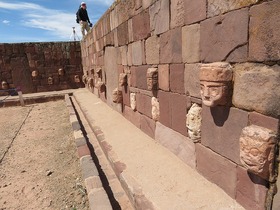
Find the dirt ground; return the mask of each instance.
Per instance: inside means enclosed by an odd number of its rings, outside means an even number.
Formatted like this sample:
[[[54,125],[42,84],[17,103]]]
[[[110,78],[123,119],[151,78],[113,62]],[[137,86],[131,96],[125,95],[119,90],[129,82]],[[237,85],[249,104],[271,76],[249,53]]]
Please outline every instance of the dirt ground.
[[[72,128],[69,122],[69,116],[64,101],[57,101],[23,107],[0,108],[0,210],[13,209],[19,210],[42,209],[71,209],[84,210],[88,209],[88,202],[80,171],[79,162],[74,141]]]

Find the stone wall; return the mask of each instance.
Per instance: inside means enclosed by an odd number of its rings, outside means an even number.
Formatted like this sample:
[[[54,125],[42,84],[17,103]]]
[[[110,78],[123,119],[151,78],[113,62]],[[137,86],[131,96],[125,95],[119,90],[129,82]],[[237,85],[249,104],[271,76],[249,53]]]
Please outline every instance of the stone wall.
[[[270,206],[277,176],[276,167],[276,155],[279,136],[280,100],[280,15],[280,0],[263,1],[253,0],[230,1],[216,0],[125,0],[116,2],[102,17],[82,42],[82,58],[85,84],[91,91],[133,123],[144,132],[170,150],[188,165],[219,186],[230,196],[235,199],[247,209],[264,209]],[[208,90],[212,90],[210,96],[205,95]],[[218,100],[211,104],[208,100]],[[210,75],[212,69],[214,74]]]
[[[45,91],[63,90],[65,89],[83,87],[82,78],[81,53],[80,42],[60,42],[58,43],[30,43],[8,44],[0,44],[0,81],[2,85],[0,89],[15,88],[20,87],[24,93],[44,92]]]

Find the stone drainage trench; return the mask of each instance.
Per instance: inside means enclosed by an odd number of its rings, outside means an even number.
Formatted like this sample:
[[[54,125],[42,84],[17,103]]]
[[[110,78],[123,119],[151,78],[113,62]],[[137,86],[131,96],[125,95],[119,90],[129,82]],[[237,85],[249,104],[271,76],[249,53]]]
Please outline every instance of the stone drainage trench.
[[[18,107],[0,108],[0,210],[9,209],[89,209],[89,204],[81,173],[80,167],[73,135],[73,131],[69,122],[69,116],[65,102],[61,100],[52,102],[30,105],[23,107]]]

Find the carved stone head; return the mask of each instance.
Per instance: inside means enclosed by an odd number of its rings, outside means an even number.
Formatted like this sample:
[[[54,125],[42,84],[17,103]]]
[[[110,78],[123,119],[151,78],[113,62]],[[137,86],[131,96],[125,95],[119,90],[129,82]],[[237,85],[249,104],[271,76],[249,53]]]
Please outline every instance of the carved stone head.
[[[201,137],[201,130],[202,116],[201,111],[202,113],[202,109],[198,104],[194,103],[189,110],[186,117],[186,127],[188,128],[188,132],[189,138],[193,140],[195,142],[199,142],[199,141]]]
[[[91,88],[95,87],[94,86],[94,82],[93,78],[89,78],[88,81],[88,86]]]
[[[148,68],[146,76],[147,78],[147,89],[150,90],[156,90],[158,87],[158,69],[156,68]]]
[[[36,70],[32,71],[31,75],[33,76],[31,77],[35,77],[34,78],[38,76],[38,71],[34,71]]]
[[[80,79],[79,75],[75,75],[74,78],[75,83],[80,83]]]
[[[122,95],[122,91],[117,88],[113,90],[112,94],[112,98],[114,103],[122,103],[122,98],[123,100]]]
[[[130,103],[131,107],[135,112],[136,108],[136,93],[130,93]]]
[[[159,106],[159,102],[157,98],[156,97],[152,97],[151,101],[152,107],[152,119],[158,121],[159,119],[160,113]]]
[[[229,98],[231,89],[232,75],[232,69],[230,65],[230,64],[223,62],[215,62],[217,63],[203,64],[201,65],[199,77],[200,77],[201,95],[203,103],[207,106],[212,107],[219,105],[225,105],[229,102]]]
[[[106,91],[106,87],[104,83],[105,82],[103,82],[99,80],[98,82],[97,80],[96,87],[99,91],[101,93],[105,92]]]
[[[58,71],[58,73],[60,76],[64,76],[65,73],[63,68],[59,68]]]
[[[7,86],[9,86],[7,82],[6,81],[2,81],[1,85],[2,89],[6,90],[6,89],[10,88]]]
[[[48,77],[48,83],[49,85],[53,85],[53,77]]]
[[[240,138],[240,159],[243,166],[253,173],[256,174],[265,179],[268,179],[270,174],[272,173],[273,167],[273,161],[275,157],[274,153],[274,149],[276,144],[276,136],[271,130],[261,127],[254,125],[246,126],[242,131]]]
[[[127,84],[127,74],[123,73],[122,72],[119,76],[119,86],[121,87],[122,86],[126,86]]]
[[[87,79],[88,79],[86,74],[85,73],[82,77],[82,80],[85,85],[87,84]]]

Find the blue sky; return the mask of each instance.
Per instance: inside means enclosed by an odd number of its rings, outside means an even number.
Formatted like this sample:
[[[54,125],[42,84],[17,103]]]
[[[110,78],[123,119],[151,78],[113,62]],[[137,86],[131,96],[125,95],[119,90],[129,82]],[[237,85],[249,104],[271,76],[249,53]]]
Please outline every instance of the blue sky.
[[[0,43],[10,43],[33,42],[63,41],[69,41],[72,31],[72,27],[75,26],[79,37],[81,38],[80,28],[76,21],[76,12],[81,2],[78,0],[34,0],[19,1],[7,0],[4,1],[0,0]],[[90,19],[93,24],[100,18],[113,2],[115,0],[86,0],[88,13]]]

